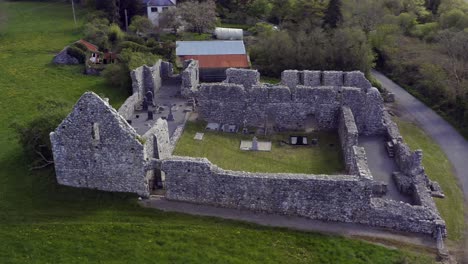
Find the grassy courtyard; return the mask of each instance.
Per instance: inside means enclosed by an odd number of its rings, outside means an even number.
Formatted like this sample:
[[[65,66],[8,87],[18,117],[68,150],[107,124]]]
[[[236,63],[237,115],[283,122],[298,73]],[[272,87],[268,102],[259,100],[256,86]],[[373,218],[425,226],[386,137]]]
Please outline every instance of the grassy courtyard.
[[[402,135],[406,143],[413,149],[423,149],[423,164],[427,173],[429,178],[438,182],[446,196],[444,199],[433,198],[442,217],[446,222],[449,238],[454,244],[463,238],[463,233],[465,229],[464,216],[464,209],[463,194],[458,184],[451,165],[446,156],[438,145],[426,134],[414,124],[400,120],[396,120]]]
[[[53,54],[80,37],[80,29],[74,26],[69,4],[50,2],[0,2],[0,90],[0,240],[0,263],[432,263],[431,257],[403,249],[397,250],[336,236],[331,236],[265,227],[244,223],[204,217],[197,217],[142,208],[136,204],[136,196],[70,188],[56,185],[53,170],[30,171],[14,132],[9,126],[13,122],[24,123],[39,114],[38,106],[53,101],[60,101],[69,110],[83,92],[91,90],[108,97],[115,107],[119,106],[126,97],[125,93],[105,85],[102,78],[82,75],[80,66],[57,67],[50,64]],[[78,16],[81,25],[85,11],[79,9]]]
[[[205,131],[206,122],[188,122],[181,138],[176,147],[174,154],[181,156],[204,157],[208,158],[211,162],[225,169],[233,170],[257,172],[271,172],[319,174],[332,174],[345,171],[344,170],[338,136],[336,133],[327,133],[323,132],[311,134],[289,133],[276,134],[270,137],[259,137],[259,141],[272,141],[272,149],[270,152],[256,151],[244,151],[239,149],[241,140],[252,140],[253,135],[247,135]],[[280,145],[280,141],[288,141],[289,134],[294,135],[308,135],[309,142],[313,137],[319,139],[319,146],[300,146]],[[202,141],[196,140],[194,138],[196,132],[201,132],[205,133]]]

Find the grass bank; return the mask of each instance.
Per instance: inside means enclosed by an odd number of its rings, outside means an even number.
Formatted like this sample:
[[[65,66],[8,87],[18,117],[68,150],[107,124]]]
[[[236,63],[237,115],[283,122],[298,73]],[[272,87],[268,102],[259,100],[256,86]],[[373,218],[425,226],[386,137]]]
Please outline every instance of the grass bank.
[[[52,170],[30,171],[13,131],[9,126],[12,122],[25,122],[39,114],[41,105],[48,104],[52,101],[59,101],[69,110],[83,92],[90,90],[110,98],[110,102],[117,107],[126,97],[123,92],[107,86],[101,78],[82,75],[80,66],[57,67],[50,64],[53,54],[80,37],[80,29],[74,27],[69,4],[49,2],[22,2],[0,2],[0,10],[7,14],[7,24],[0,28],[0,175],[0,263],[259,263],[431,263],[431,257],[402,250],[394,250],[360,241],[330,236],[263,227],[239,222],[169,213],[139,207],[134,196],[130,195],[69,188],[57,185]],[[79,9],[80,26],[85,11]]]

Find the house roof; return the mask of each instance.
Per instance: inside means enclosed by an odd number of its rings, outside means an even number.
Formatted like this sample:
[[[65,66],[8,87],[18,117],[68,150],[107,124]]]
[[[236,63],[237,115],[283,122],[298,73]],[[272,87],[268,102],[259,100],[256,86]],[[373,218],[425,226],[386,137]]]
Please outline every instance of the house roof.
[[[193,59],[198,60],[200,68],[206,68],[204,69],[211,68],[249,68],[249,63],[247,55],[243,54],[232,54],[230,55],[191,55],[181,56],[181,59],[186,60]]]
[[[242,54],[246,54],[246,50],[243,41],[221,41],[219,40],[215,41],[176,41],[176,56],[193,55],[225,55]]]
[[[88,50],[94,52],[98,52],[99,50],[99,48],[95,45],[82,39],[78,40],[80,41],[76,41],[82,44],[87,47]]]
[[[176,4],[175,0],[142,0],[144,5],[151,6],[175,6]]]

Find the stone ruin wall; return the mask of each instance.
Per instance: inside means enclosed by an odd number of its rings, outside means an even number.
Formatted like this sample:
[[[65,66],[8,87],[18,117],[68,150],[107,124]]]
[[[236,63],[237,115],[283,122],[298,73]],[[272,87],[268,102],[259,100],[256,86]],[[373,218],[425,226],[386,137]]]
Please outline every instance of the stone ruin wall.
[[[353,175],[318,175],[267,173],[254,173],[224,170],[212,164],[206,159],[173,156],[169,159],[162,160],[161,168],[166,174],[166,199],[239,209],[243,209],[273,213],[300,216],[313,219],[365,224],[378,227],[391,228],[396,230],[433,235],[436,229],[440,225],[439,218],[430,210],[422,206],[416,206],[379,198],[373,198],[372,191],[376,182]]]
[[[280,127],[288,129],[301,129],[307,119],[311,117],[315,119],[319,130],[332,130],[337,129],[339,112],[342,106],[348,106],[353,112],[357,127],[359,132],[364,135],[381,134],[385,131],[382,116],[384,111],[382,98],[376,88],[370,88],[366,85],[351,80],[359,79],[359,76],[365,79],[362,73],[356,72],[345,73],[341,72],[299,72],[304,74],[303,80],[299,78],[296,72],[294,81],[287,73],[292,71],[284,71],[282,83],[287,85],[273,85],[256,83],[258,76],[255,70],[227,70],[227,80],[236,83],[204,83],[200,85],[197,95],[199,115],[208,122],[243,124],[254,126],[264,126],[266,121]],[[322,86],[306,86],[318,83],[322,84],[338,84],[342,83],[359,85],[362,87]],[[332,82],[331,73],[341,81]],[[252,84],[250,88],[242,84]],[[250,76],[251,80],[245,80]],[[250,71],[251,75],[246,75]]]
[[[158,60],[152,67],[145,65],[139,67],[131,71],[130,73],[132,81],[132,86],[133,94],[137,93],[140,101],[145,97],[146,92],[151,91],[154,95],[160,88],[162,83],[161,72],[161,65],[162,61]]]
[[[438,183],[431,181],[426,174],[422,165],[422,151],[420,150],[411,151],[410,147],[404,142],[397,125],[391,118],[388,112],[385,112],[384,118],[384,122],[386,125],[386,136],[388,140],[394,143],[395,162],[399,170],[399,172],[393,174],[396,183],[401,192],[411,195],[416,205],[421,207],[433,214],[442,232],[442,236],[446,236],[445,221],[441,218],[432,196],[431,186],[436,185],[438,186]]]
[[[180,76],[181,76],[181,82],[182,80],[181,89],[181,95],[184,97],[189,98],[187,97],[192,97],[193,95],[196,91],[199,84],[199,64],[197,60],[187,60],[189,61],[185,61],[186,66],[185,67]]]
[[[59,184],[76,187],[95,189],[107,191],[126,192],[136,193],[145,197],[149,195],[144,175],[144,147],[138,140],[136,132],[109,104],[93,93],[89,92],[83,95],[70,113],[50,136],[54,159],[57,180]]]
[[[132,81],[132,86],[133,94],[129,97],[125,101],[118,111],[120,115],[121,115],[127,120],[131,119],[134,112],[136,106],[140,104],[148,91],[151,91],[153,94],[153,101],[157,91],[161,88],[163,76],[168,75],[172,75],[172,64],[158,60],[152,67],[144,65],[137,68],[131,71],[130,74]]]

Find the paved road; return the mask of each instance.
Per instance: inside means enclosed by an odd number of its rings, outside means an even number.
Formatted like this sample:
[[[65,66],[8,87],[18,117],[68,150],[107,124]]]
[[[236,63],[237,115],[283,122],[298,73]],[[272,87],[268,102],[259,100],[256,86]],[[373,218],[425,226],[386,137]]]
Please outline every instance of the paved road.
[[[468,198],[468,142],[446,121],[431,109],[418,100],[392,81],[382,74],[376,71],[371,72],[377,80],[380,81],[383,86],[391,92],[395,94],[396,100],[399,106],[403,108],[405,114],[413,120],[429,135],[438,143],[449,159],[454,167],[455,173],[461,183],[466,201]]]

